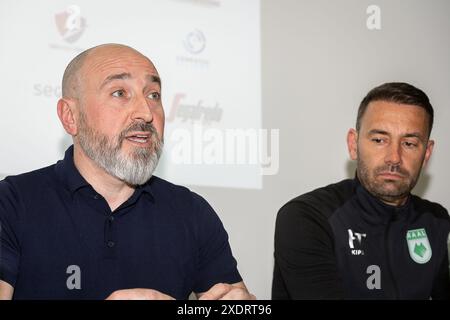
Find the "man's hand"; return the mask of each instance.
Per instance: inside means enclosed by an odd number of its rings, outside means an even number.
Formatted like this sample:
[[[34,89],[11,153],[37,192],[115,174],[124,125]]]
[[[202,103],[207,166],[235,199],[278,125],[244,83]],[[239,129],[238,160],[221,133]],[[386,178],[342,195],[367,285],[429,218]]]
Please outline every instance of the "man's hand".
[[[8,283],[4,281],[0,280],[0,300],[11,300],[13,296],[14,290],[14,288]]]
[[[176,300],[170,296],[153,289],[142,289],[132,289],[118,290],[112,293],[106,300]]]
[[[242,282],[233,284],[219,283],[210,288],[208,291],[200,294],[198,294],[199,300],[254,300],[257,298],[253,294],[249,293],[244,283]]]

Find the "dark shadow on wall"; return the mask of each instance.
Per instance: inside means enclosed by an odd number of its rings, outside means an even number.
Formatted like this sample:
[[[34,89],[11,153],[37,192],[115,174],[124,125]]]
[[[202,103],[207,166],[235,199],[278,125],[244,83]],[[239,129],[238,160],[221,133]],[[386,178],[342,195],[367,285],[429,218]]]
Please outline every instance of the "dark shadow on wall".
[[[356,161],[348,160],[347,159],[346,168],[347,178],[352,179],[355,177],[356,173]]]
[[[412,193],[420,197],[424,197],[424,195],[426,191],[431,183],[432,179],[432,176],[426,172],[424,171],[422,171],[421,175]]]
[[[432,179],[431,175],[426,172],[427,171],[422,171],[421,175],[415,187],[412,192],[414,194],[420,197],[424,197],[424,195],[430,184]],[[356,161],[348,160],[346,164],[346,168],[347,178],[354,178],[356,174]]]

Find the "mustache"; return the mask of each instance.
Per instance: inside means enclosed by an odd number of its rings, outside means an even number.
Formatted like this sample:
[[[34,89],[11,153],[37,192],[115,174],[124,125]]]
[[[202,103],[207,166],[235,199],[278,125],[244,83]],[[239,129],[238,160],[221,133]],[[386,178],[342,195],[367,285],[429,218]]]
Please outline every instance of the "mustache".
[[[144,123],[142,122],[138,122],[132,124],[126,129],[121,132],[119,136],[119,142],[122,142],[129,134],[129,133],[137,131],[145,132],[149,132],[153,138],[154,135],[158,140],[160,140],[156,129],[153,125],[152,123],[148,123],[148,122]]]
[[[375,173],[376,175],[384,173],[393,173],[398,174],[404,177],[409,177],[409,172],[401,167],[400,165],[383,165],[385,166],[381,166],[375,169]]]

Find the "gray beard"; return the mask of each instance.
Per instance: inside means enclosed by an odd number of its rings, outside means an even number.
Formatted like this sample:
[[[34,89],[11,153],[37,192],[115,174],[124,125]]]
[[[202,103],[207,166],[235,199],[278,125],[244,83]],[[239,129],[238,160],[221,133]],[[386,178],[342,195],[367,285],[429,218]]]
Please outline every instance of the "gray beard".
[[[163,147],[163,140],[159,138],[155,128],[151,124],[137,123],[125,130],[115,139],[117,142],[113,144],[106,136],[96,131],[88,125],[84,114],[80,112],[80,125],[78,137],[78,141],[85,154],[100,167],[109,174],[123,181],[129,185],[136,186],[145,184],[151,177],[157,166]],[[132,131],[143,131],[152,132],[150,137],[152,144],[152,148],[135,148],[129,157],[125,155],[121,151],[123,141],[127,133]]]

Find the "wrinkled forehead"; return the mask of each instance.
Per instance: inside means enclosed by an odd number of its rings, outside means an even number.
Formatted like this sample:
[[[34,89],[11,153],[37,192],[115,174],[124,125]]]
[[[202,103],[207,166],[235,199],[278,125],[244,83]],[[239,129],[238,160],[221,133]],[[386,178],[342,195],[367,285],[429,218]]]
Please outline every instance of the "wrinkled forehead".
[[[379,129],[395,131],[400,131],[423,132],[423,134],[428,133],[428,124],[429,116],[423,107],[414,105],[400,104],[392,102],[382,101],[378,101],[376,102],[371,102],[368,107],[361,121],[361,126],[365,130]]]
[[[113,47],[111,48],[99,48],[92,51],[86,58],[81,73],[84,81],[92,84],[104,81],[110,74],[128,73],[136,77],[142,74],[146,76],[150,75],[159,76],[157,71],[151,60],[134,49],[118,47]]]

